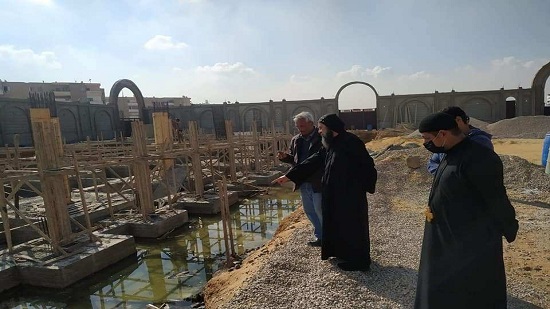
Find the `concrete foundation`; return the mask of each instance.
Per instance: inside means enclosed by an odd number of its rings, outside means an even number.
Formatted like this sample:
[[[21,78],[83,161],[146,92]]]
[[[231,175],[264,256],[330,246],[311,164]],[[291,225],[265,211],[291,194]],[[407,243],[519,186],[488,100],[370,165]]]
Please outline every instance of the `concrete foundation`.
[[[238,193],[238,197],[241,198],[249,197],[260,193],[265,191],[266,189],[256,186],[256,181],[252,180],[247,180],[244,182],[238,182],[228,183],[227,186],[228,191],[234,191]],[[206,193],[213,193],[214,184],[209,184],[205,186]]]
[[[115,178],[113,179],[109,179],[108,181],[110,185],[107,185],[102,183],[98,183],[97,186],[97,190],[100,192],[105,193],[109,192],[110,193],[114,193],[118,191],[122,191],[124,187],[126,191],[127,190],[131,189],[127,186],[125,188],[125,183],[119,178]],[[88,181],[85,185],[90,185],[84,188],[85,193],[86,192],[94,192],[95,189],[92,182],[91,186],[89,182]],[[129,180],[128,178],[124,178],[124,179],[127,183]]]
[[[40,235],[26,223],[20,219],[11,219],[10,222],[12,238],[13,243],[17,245],[40,237]],[[99,203],[89,203],[88,207],[90,220],[92,224],[109,217],[110,213],[104,192],[99,194],[103,202]],[[21,199],[21,207],[33,221],[40,217],[37,212],[33,212],[33,208],[40,208],[43,201],[41,197],[34,197],[30,198]],[[86,223],[81,201],[78,201],[67,206],[71,217],[79,222],[84,226]],[[119,196],[113,196],[112,201],[113,214],[130,208],[134,206],[134,200],[127,201]],[[3,231],[0,231],[0,243],[5,243],[5,236]],[[73,223],[73,230],[77,231],[81,229]]]
[[[108,205],[106,201],[101,203],[101,206],[93,208],[89,206],[88,207],[93,209],[89,210],[89,214],[90,220],[92,224],[106,218],[110,216],[110,211]],[[112,203],[112,208],[113,213],[116,213],[134,207],[135,203],[132,196],[129,201],[127,201],[118,196],[114,196]],[[69,209],[72,217],[83,225],[85,225],[85,215],[83,211],[81,202],[79,201],[69,207],[72,207],[72,213],[70,208]]]
[[[111,165],[110,168],[105,170],[108,179],[109,178],[117,178],[118,176],[123,177],[128,177],[130,176],[129,171],[129,169],[127,165]]]
[[[208,194],[204,194],[203,199],[197,199],[193,197],[184,197],[179,200],[181,206],[185,209],[191,214],[216,214],[221,212],[221,200],[217,194],[210,194],[206,193]],[[238,202],[238,192],[232,191],[228,191],[228,199],[230,207]]]
[[[172,230],[181,226],[189,221],[187,210],[181,209],[175,209],[169,210],[167,207],[157,210],[155,214],[150,214],[148,221],[144,221],[140,213],[127,214],[123,216],[119,216],[116,220],[110,219],[106,219],[99,222],[100,225],[106,227],[102,231],[102,233],[106,233],[132,235],[137,238],[157,238]]]
[[[189,221],[188,214],[187,210],[174,209],[169,213],[161,215],[156,215],[152,216],[150,222],[130,222],[129,224],[131,233],[134,237],[141,238],[157,238],[174,229],[181,226]]]
[[[0,256],[0,292],[7,290],[20,284],[20,282],[17,271],[17,268],[12,258],[8,254],[4,254]]]
[[[53,288],[63,288],[129,256],[136,253],[134,237],[125,235],[117,235],[95,234],[102,241],[93,243],[87,241],[74,246],[74,251],[64,258],[50,256],[51,252],[44,241],[41,245],[22,245],[15,247],[16,253],[10,256],[11,261],[2,261],[0,268],[0,291],[6,290],[20,284],[25,284],[33,286]],[[8,257],[5,253],[2,257]]]
[[[280,171],[267,171],[265,172],[257,172],[249,174],[248,174],[247,178],[251,180],[255,180],[257,185],[262,186],[271,186],[271,182],[284,174]]]

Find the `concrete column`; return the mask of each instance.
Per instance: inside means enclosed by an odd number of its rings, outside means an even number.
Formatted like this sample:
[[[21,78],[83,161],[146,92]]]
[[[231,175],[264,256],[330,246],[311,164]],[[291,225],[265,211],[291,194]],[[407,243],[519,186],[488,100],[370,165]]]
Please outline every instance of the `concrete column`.
[[[230,120],[226,120],[225,123],[226,132],[228,145],[229,160],[230,168],[230,175],[231,181],[237,181],[236,170],[235,145],[234,147],[234,134],[233,130],[232,123]]]
[[[67,188],[66,175],[60,172],[61,162],[60,146],[57,144],[59,139],[56,135],[58,131],[55,127],[55,122],[51,121],[49,109],[40,108],[42,109],[31,109],[31,121],[35,151],[40,178],[49,234],[54,250],[60,254],[58,246],[72,242],[73,237],[67,205]]]
[[[7,204],[5,199],[5,195],[4,182],[0,180],[0,210],[1,218],[3,223],[4,233],[9,253],[12,253],[13,247],[9,218],[6,209]],[[0,171],[0,176],[3,176],[3,172]]]
[[[192,153],[191,157],[194,176],[195,194],[202,197],[204,192],[204,186],[201,166],[198,136],[198,132],[197,123],[194,121],[189,121],[189,136],[191,148],[193,152]]]
[[[154,112],[152,116],[153,116],[153,124],[155,144],[157,145],[157,149],[166,150],[172,150],[173,146],[173,139],[174,139],[171,121],[167,112]],[[166,171],[173,167],[174,163],[174,159],[164,159],[163,162],[164,171]]]
[[[137,194],[139,204],[139,208],[143,216],[144,220],[146,220],[148,215],[154,212],[153,198],[149,165],[148,160],[148,155],[146,141],[146,135],[143,123],[142,121],[133,121],[132,126],[133,154],[134,155],[133,172],[135,179],[135,187]]]
[[[257,131],[257,125],[255,121],[253,121],[252,126],[253,145],[254,149],[254,160],[255,164],[254,165],[254,170],[258,172],[259,171],[261,170],[260,153],[260,149],[259,135]]]
[[[516,103],[517,113],[516,117],[519,116],[523,116],[525,112],[524,113],[523,102],[523,92],[521,87],[519,87],[518,90],[518,94],[516,99]]]

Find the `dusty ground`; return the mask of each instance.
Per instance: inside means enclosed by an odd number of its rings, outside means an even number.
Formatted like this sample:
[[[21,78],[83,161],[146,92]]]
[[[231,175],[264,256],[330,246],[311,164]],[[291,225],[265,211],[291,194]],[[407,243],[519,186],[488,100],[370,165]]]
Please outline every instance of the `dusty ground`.
[[[523,158],[534,164],[541,165],[542,148],[544,140],[542,139],[516,139],[504,138],[502,139],[494,139],[493,142],[496,152],[500,154],[504,154],[518,156]]]
[[[517,175],[506,176],[515,184],[509,188],[508,192],[517,213],[517,217],[520,222],[520,229],[516,242],[504,246],[509,294],[514,296],[515,303],[510,304],[511,308],[549,308],[550,280],[550,222],[550,193],[546,189],[549,184],[540,184],[546,179],[539,174],[536,183],[523,186],[517,179],[531,181],[531,175]],[[252,253],[244,260],[241,268],[230,272],[222,271],[210,280],[205,290],[207,308],[218,308],[229,301],[269,259],[269,255],[287,243],[295,230],[308,228],[308,223],[302,211],[298,210],[283,221],[276,236],[267,244]],[[378,192],[395,192],[397,187],[418,185],[424,188],[430,180],[423,173],[412,171],[400,171],[404,168],[394,166],[407,155],[399,153],[388,156],[387,153],[376,160],[377,164],[382,172],[380,181],[385,187]],[[539,165],[543,139],[495,139],[494,143],[497,153],[518,156]],[[424,208],[418,203],[411,204],[410,200],[416,200],[417,195],[425,195],[424,190],[412,191],[405,193],[398,192],[392,195],[376,194],[370,207],[381,205],[391,205],[391,210],[403,213],[415,213]],[[399,137],[391,137],[370,141],[367,145],[369,150],[379,152],[391,145],[404,145],[410,143],[421,145],[422,140]],[[389,178],[396,172],[408,176],[403,180],[399,181]],[[413,151],[426,157],[430,155],[419,147]],[[513,156],[505,164],[515,164]],[[384,246],[383,242],[372,246]]]
[[[523,158],[534,164],[541,164],[541,160],[542,148],[544,140],[542,139],[521,139],[500,138],[496,139],[493,139],[493,144],[497,153],[502,154],[518,156]],[[368,149],[374,151],[380,151],[391,145],[405,145],[411,143],[422,146],[423,140],[420,138],[409,138],[402,136],[390,137],[371,141],[366,144]]]

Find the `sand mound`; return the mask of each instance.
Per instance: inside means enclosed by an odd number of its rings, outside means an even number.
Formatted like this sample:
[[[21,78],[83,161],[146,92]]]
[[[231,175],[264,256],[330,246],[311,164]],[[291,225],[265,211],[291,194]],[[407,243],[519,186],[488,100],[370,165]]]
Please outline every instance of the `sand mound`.
[[[369,142],[365,144],[371,155],[373,155],[382,151],[389,147],[393,148],[394,150],[398,149],[409,148],[417,148],[414,146],[408,144],[415,144],[418,146],[422,146],[422,140],[415,138],[410,138],[406,136],[397,136],[393,137],[388,137],[380,139],[376,139]]]
[[[375,130],[368,131],[366,130],[348,130],[348,132],[352,133],[359,137],[363,142],[364,143],[366,143],[376,138],[378,132]]]
[[[307,224],[306,217],[302,207],[301,207],[281,221],[279,227],[271,240],[266,244],[256,250],[251,251],[249,255],[243,260],[240,268],[231,270],[223,269],[217,272],[212,279],[209,280],[204,291],[206,306],[208,308],[218,308],[222,306],[235,296],[237,292],[245,287],[249,283],[251,278],[259,271],[268,260],[270,255],[289,238],[289,235],[298,229],[304,228]]]

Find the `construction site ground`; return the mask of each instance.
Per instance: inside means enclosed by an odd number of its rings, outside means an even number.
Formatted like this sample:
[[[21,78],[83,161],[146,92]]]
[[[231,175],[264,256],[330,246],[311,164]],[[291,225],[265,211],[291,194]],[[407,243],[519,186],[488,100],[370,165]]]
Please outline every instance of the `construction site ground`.
[[[370,272],[342,272],[329,261],[320,261],[320,251],[305,244],[311,236],[311,226],[300,209],[286,218],[271,241],[248,255],[239,269],[222,270],[209,281],[205,289],[206,308],[319,308],[327,305],[333,308],[413,308],[417,273],[424,222],[423,210],[427,200],[432,178],[423,166],[417,169],[409,169],[405,163],[408,156],[419,156],[424,163],[430,155],[421,145],[422,139],[402,136],[391,136],[373,139],[365,145],[374,154],[379,176],[376,195],[368,195],[373,265]],[[502,156],[505,172],[505,183],[510,199],[515,207],[520,228],[516,241],[511,244],[504,243],[504,251],[509,300],[509,308],[550,308],[550,192],[550,175],[545,174],[540,162],[543,139],[517,139],[503,138],[493,140],[496,152]],[[398,149],[395,145],[405,146]]]

